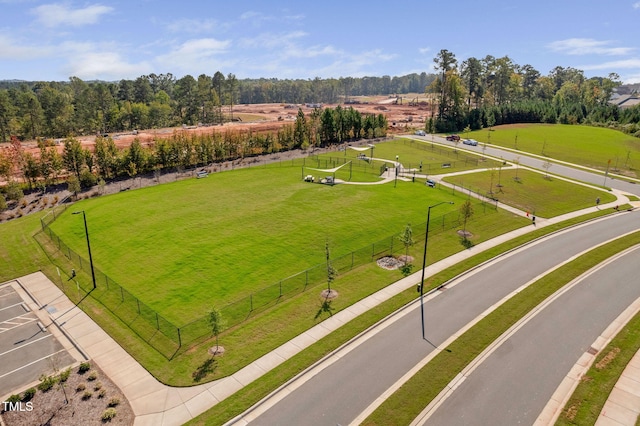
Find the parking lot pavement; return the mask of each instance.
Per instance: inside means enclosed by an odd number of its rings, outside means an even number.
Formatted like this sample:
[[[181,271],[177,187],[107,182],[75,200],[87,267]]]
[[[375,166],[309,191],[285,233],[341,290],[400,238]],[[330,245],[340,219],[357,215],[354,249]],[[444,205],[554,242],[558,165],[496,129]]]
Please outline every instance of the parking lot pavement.
[[[70,342],[61,342],[65,337],[42,313],[37,311],[37,307],[15,280],[0,286],[0,401],[4,400],[10,395],[21,391],[28,386],[35,385],[41,375],[53,374],[56,370],[61,371],[81,360],[81,356],[73,350]]]

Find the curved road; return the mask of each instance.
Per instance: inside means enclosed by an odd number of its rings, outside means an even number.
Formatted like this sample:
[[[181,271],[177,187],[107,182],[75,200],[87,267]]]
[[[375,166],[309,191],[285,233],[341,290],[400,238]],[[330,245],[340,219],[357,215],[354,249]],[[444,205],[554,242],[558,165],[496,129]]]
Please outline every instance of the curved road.
[[[601,334],[629,304],[640,297],[640,287],[636,281],[640,269],[637,262],[640,248],[635,249],[599,268],[565,292],[542,310],[505,341],[444,401],[424,424],[453,426],[460,425],[499,425],[534,424],[538,416],[561,382],[580,356],[585,353]]]
[[[305,375],[286,386],[266,401],[259,403],[235,421],[240,424],[249,421],[253,425],[346,425],[353,421],[377,398],[430,353],[439,345],[487,309],[524,284],[565,260],[610,239],[640,228],[640,212],[625,212],[556,234],[497,259],[460,279],[436,297],[425,303],[426,341],[422,340],[420,328],[420,313],[418,301],[407,306],[403,312],[387,320],[390,324],[347,353],[337,352],[331,359],[337,360],[312,377]]]
[[[504,149],[494,146],[487,145],[485,154],[511,162],[517,159],[521,165],[538,169],[544,171],[543,164],[547,161],[551,161],[552,166],[549,170],[550,173],[596,185],[603,185],[640,196],[640,184],[631,183],[630,181],[618,179],[613,177],[609,174],[606,180],[606,185],[604,174],[593,173],[585,170],[563,165],[552,158],[541,158],[530,155],[525,152]],[[476,146],[463,145],[461,142],[457,148],[467,150],[481,154],[483,153],[483,144],[480,143]],[[435,142],[453,147],[454,143],[448,141],[444,138],[437,136],[433,138]],[[427,143],[431,142],[431,136],[422,137],[412,136],[412,139],[423,141]]]

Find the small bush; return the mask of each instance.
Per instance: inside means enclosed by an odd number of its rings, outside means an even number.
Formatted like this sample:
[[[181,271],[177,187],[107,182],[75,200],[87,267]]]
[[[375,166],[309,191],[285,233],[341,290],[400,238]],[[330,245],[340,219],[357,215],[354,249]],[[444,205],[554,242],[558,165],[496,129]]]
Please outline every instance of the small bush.
[[[98,394],[98,398],[102,399],[103,398],[106,396],[106,390],[104,389],[100,389],[99,393]]]
[[[95,383],[94,387],[94,391],[97,391],[101,389],[102,387],[102,383],[100,382],[96,382],[98,383]]]
[[[86,388],[85,384],[84,383],[80,383],[76,388],[76,392],[80,392],[85,390]]]
[[[116,409],[114,408],[107,408],[103,413],[101,417],[102,421],[106,421],[105,422],[112,420],[116,415]]]
[[[82,374],[90,370],[91,366],[89,362],[83,362],[79,365],[78,372],[78,373]]]
[[[27,401],[31,400],[36,393],[36,389],[33,387],[30,388],[24,391],[22,398],[22,400],[26,402]]]
[[[97,374],[94,370],[94,372],[92,372],[88,375],[87,380],[92,381],[96,380],[97,378]]]
[[[53,204],[54,204],[58,203],[59,199],[59,198],[57,195],[53,197],[52,205]]]
[[[59,375],[59,381],[62,383],[66,382],[70,376],[71,370],[72,369],[68,368]]]
[[[26,208],[27,206],[28,205],[26,200],[24,199],[22,199],[20,203],[20,205],[22,208]]]
[[[14,403],[22,401],[21,400],[21,398],[19,394],[13,394],[8,398],[7,398],[6,402]]]
[[[46,207],[47,206],[49,201],[48,198],[49,197],[43,197],[41,200],[42,205]]]
[[[120,404],[120,402],[119,398],[115,397],[114,397],[110,399],[108,403],[108,407],[114,407]]]
[[[90,391],[85,391],[82,396],[83,401],[84,400],[87,400],[91,398],[92,396],[92,392]]]
[[[45,392],[49,391],[55,384],[57,381],[56,377],[52,376],[44,376],[44,375],[40,377],[40,382],[37,386],[38,390]]]

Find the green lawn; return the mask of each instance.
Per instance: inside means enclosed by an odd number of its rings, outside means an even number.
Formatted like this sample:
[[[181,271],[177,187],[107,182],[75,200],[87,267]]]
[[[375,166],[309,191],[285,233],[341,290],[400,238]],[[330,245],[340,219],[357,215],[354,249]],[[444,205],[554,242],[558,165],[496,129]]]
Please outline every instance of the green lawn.
[[[298,168],[251,168],[211,175],[205,179],[194,179],[78,202],[72,210],[86,210],[95,265],[137,297],[179,326],[201,316],[213,304],[224,305],[324,261],[325,242],[329,241],[332,257],[339,257],[400,232],[407,223],[424,223],[426,206],[450,199],[459,203],[462,199],[445,191],[431,190],[423,185],[402,182],[395,188],[391,185],[320,185],[302,182]],[[72,215],[70,211],[52,224],[52,229],[77,253],[86,254],[86,244],[81,216]],[[441,206],[438,213],[443,214],[456,209],[456,206]]]
[[[610,172],[616,172],[633,177],[638,177],[638,171],[640,167],[640,139],[615,130],[586,126],[567,125],[515,124],[494,127],[490,133],[488,129],[473,131],[463,136],[481,141],[534,154],[546,156],[551,159],[559,160],[594,168],[604,171],[609,167]]]
[[[95,266],[169,321],[179,326],[202,317],[212,305],[223,306],[277,283],[281,280],[325,262],[325,242],[329,242],[332,257],[337,258],[371,245],[400,232],[407,223],[424,224],[426,206],[450,200],[459,205],[465,199],[462,195],[428,188],[419,183],[400,182],[396,185],[321,185],[304,182],[301,177],[309,171],[299,166],[285,167],[257,167],[210,175],[207,179],[192,179],[78,202],[72,210],[86,210]],[[331,168],[352,160],[335,174],[337,178],[354,181],[378,181],[381,163],[372,164],[356,159],[358,152],[349,149],[346,153],[330,153],[304,162],[308,167]],[[74,252],[84,255],[87,251],[81,218],[68,212],[50,226]],[[405,160],[416,162],[428,158],[448,159],[452,150],[437,152],[426,151],[424,146],[395,141],[376,145],[378,152],[400,152]],[[443,205],[435,212],[435,217],[457,210],[456,206]],[[479,167],[468,162],[465,168]]]
[[[512,167],[496,170],[446,177],[445,181],[486,195],[492,190],[493,196],[501,202],[524,211],[534,213],[540,217],[548,218],[596,205],[596,199],[600,198],[602,204],[614,201],[616,197],[609,192],[571,183],[555,177],[526,170],[519,168]]]

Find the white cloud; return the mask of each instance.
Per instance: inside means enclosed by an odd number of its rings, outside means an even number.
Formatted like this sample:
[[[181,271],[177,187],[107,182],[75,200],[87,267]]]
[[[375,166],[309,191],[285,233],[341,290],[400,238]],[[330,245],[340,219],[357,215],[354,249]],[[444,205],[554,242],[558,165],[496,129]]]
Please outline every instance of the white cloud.
[[[640,58],[631,58],[623,60],[615,61],[611,61],[598,64],[586,65],[582,66],[581,69],[586,70],[591,70],[624,69],[640,69]]]
[[[625,55],[630,53],[636,48],[620,47],[610,47],[611,41],[600,41],[592,39],[578,38],[571,38],[552,42],[548,46],[552,51],[569,54],[570,55],[585,55],[589,54],[606,55]]]
[[[635,9],[640,9],[640,1],[637,2],[632,5],[632,7]]]
[[[23,45],[18,41],[4,35],[0,35],[0,59],[9,60],[25,60],[38,59],[44,57],[51,56],[55,50],[42,45],[35,46]]]
[[[223,26],[217,21],[213,19],[188,19],[184,18],[170,23],[166,26],[168,30],[175,33],[182,32],[193,34],[200,33],[209,33]]]
[[[295,41],[309,35],[302,31],[293,31],[295,32],[277,34],[271,33],[263,33],[251,38],[244,38],[238,41],[239,48],[247,49],[261,48],[270,49],[284,49],[293,47],[295,45]]]
[[[98,22],[101,16],[111,12],[113,8],[96,4],[79,9],[71,9],[68,5],[59,3],[40,5],[30,11],[35,15],[38,22],[45,27],[51,28],[61,26],[67,26],[78,27],[91,24]]]
[[[163,67],[179,68],[183,70],[201,70],[198,73],[204,72],[206,69],[211,67],[218,62],[220,56],[224,54],[232,44],[230,40],[219,40],[211,38],[204,38],[189,40],[177,46],[168,53],[156,57],[155,60]]]
[[[152,72],[154,68],[147,61],[143,61],[135,63],[125,59],[119,51],[119,47],[110,43],[99,45],[89,42],[65,42],[57,47],[57,52],[66,58],[67,63],[63,68],[64,73],[69,76],[76,76],[83,79],[114,79],[119,80],[123,78],[134,78],[138,76]]]
[[[430,47],[426,47],[424,48],[420,48],[418,49],[420,54],[427,54],[431,52],[431,48]]]

